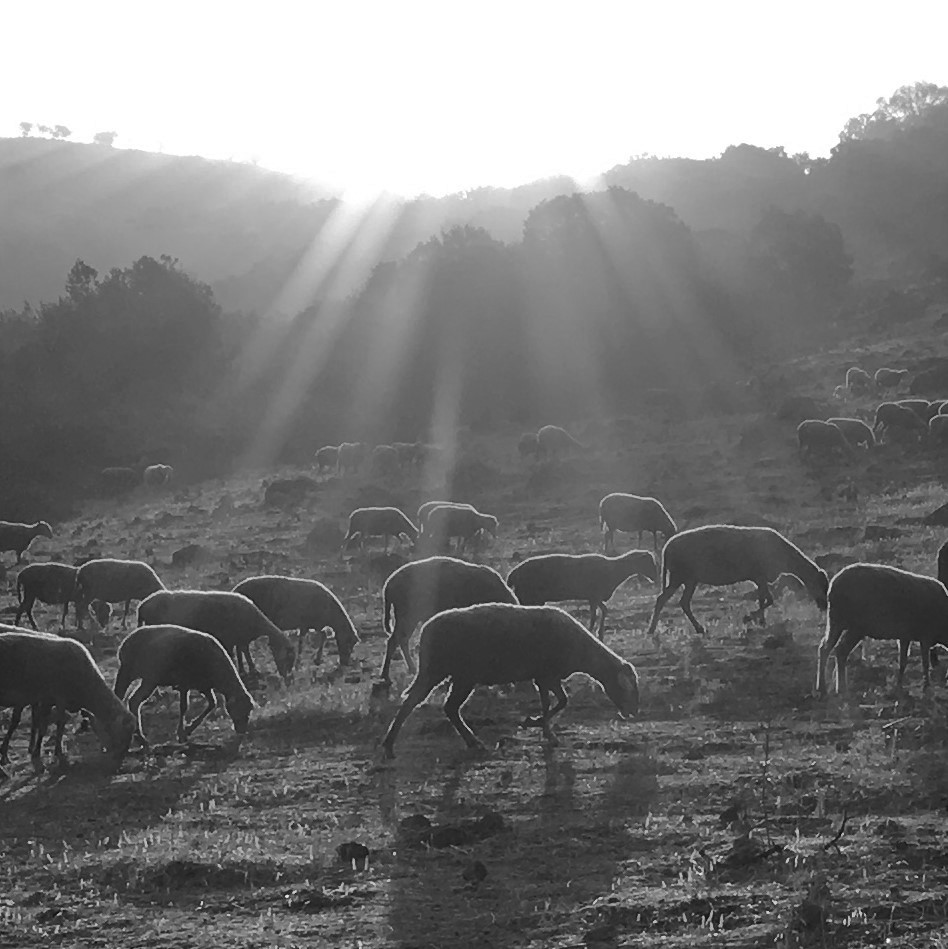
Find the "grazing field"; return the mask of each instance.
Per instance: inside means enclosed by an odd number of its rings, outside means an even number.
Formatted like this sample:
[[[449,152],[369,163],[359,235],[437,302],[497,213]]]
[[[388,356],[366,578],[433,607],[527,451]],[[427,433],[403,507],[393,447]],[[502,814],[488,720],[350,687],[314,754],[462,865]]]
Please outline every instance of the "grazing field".
[[[408,473],[383,484],[361,477],[327,478],[296,508],[265,507],[260,475],[133,497],[119,503],[96,502],[31,553],[32,559],[122,556],[148,560],[169,586],[229,589],[246,576],[269,572],[320,578],[342,598],[363,638],[352,667],[339,671],[333,643],[319,667],[307,645],[294,683],[284,690],[265,648],[255,650],[265,675],[249,734],[238,748],[225,714],[201,726],[188,746],[172,743],[177,703],[170,693],[144,707],[151,753],[130,753],[116,777],[97,772],[90,735],[70,739],[71,767],[34,779],[27,764],[25,727],[13,745],[14,777],[0,788],[0,946],[359,946],[893,946],[948,945],[948,825],[948,726],[943,682],[922,698],[920,662],[913,654],[903,694],[894,691],[896,644],[872,644],[865,660],[852,656],[851,702],[811,697],[822,616],[809,598],[787,585],[761,627],[743,623],[754,587],[699,588],[693,607],[709,633],[698,639],[673,600],[662,616],[655,642],[644,636],[656,590],[645,581],[623,584],[610,603],[605,640],[639,668],[644,703],[639,718],[623,721],[591,681],[576,676],[554,749],[518,724],[537,706],[533,688],[478,689],[466,708],[468,721],[492,749],[486,756],[469,753],[440,710],[440,692],[408,720],[391,763],[383,763],[379,743],[407,679],[400,658],[393,667],[397,687],[387,696],[371,689],[384,652],[379,590],[396,561],[377,547],[340,556],[338,545],[348,511],[365,504],[396,504],[411,515],[430,494]],[[659,496],[682,528],[721,521],[775,526],[808,553],[891,563],[931,574],[944,531],[921,525],[921,516],[948,499],[935,457],[887,446],[849,466],[804,467],[797,458],[792,427],[736,413],[701,422],[631,419],[621,426],[576,428],[588,451],[541,467],[517,461],[516,435],[469,437],[453,495],[500,517],[499,536],[476,556],[504,572],[526,555],[599,550],[598,500],[612,490]],[[117,618],[91,646],[111,682],[120,635]],[[193,564],[171,568],[172,553],[199,544]],[[59,609],[36,607],[40,628],[56,629]],[[844,501],[839,489],[853,480],[860,491]],[[586,604],[569,605],[585,621]]]

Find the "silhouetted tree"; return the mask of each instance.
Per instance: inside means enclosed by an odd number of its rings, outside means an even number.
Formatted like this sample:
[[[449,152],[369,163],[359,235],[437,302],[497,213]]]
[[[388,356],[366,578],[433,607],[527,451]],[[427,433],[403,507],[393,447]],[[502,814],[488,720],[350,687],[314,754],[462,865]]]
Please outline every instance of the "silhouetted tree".
[[[33,126],[33,123],[24,121],[19,123],[20,128],[22,137],[28,137]]]
[[[95,134],[92,141],[96,144],[110,147],[114,146],[114,142],[118,135],[118,133],[114,131],[103,131]]]
[[[936,118],[942,122],[948,121],[948,88],[928,82],[917,82],[899,88],[888,100],[881,98],[877,100],[877,107],[874,112],[862,114],[849,119],[840,134],[840,142],[873,139],[888,139],[900,130],[924,124]]]
[[[63,125],[56,125],[53,130],[53,135],[55,138],[64,139],[71,136],[72,132],[69,128]]]

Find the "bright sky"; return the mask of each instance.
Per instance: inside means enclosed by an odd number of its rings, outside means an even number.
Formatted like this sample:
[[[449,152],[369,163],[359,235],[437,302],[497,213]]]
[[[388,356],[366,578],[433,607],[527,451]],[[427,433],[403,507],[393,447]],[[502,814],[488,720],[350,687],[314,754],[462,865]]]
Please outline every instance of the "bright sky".
[[[74,140],[87,141],[98,131],[117,130],[116,146],[243,160],[313,178],[362,196],[373,189],[438,194],[483,185],[508,186],[563,172],[582,180],[640,153],[710,158],[739,142],[826,155],[845,122],[904,84],[922,80],[948,85],[948,2],[804,0],[791,4],[702,0],[640,2],[499,0],[332,0],[245,2],[241,0],[165,0],[155,3],[59,0],[5,7],[0,135],[17,136],[19,121],[69,126]]]

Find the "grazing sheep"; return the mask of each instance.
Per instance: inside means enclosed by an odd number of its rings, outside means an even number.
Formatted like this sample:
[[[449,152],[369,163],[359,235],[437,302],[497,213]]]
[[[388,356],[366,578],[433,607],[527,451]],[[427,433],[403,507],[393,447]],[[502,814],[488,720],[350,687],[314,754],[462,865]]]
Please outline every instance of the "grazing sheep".
[[[54,707],[56,711],[56,756],[63,760],[62,738],[66,713],[84,710],[93,715],[92,724],[116,766],[127,751],[134,731],[134,719],[112,692],[85,646],[70,639],[0,625],[0,707],[13,708],[17,724],[23,707],[32,706],[33,722],[30,753],[34,769],[39,774],[42,743]],[[6,764],[9,738],[16,724],[12,724],[5,741],[0,746],[0,764]]]
[[[460,508],[464,508],[470,510],[476,510],[473,505],[463,502],[441,501],[427,501],[420,505],[416,515],[419,531],[423,534],[426,528],[428,517],[435,508],[443,506]]]
[[[343,605],[331,590],[319,581],[281,576],[258,576],[242,580],[232,590],[249,598],[271,622],[281,630],[299,629],[297,659],[300,654],[304,637],[311,630],[317,632],[317,644],[316,663],[321,663],[327,628],[333,632],[338,649],[340,666],[348,665],[354,648],[360,639],[352,621]]]
[[[755,615],[762,624],[766,608],[774,603],[769,584],[782,574],[791,574],[801,580],[820,609],[826,609],[827,574],[790,541],[771,528],[724,525],[711,525],[683,531],[670,539],[665,545],[662,556],[663,589],[657,597],[648,631],[649,636],[655,633],[660,612],[679,587],[685,586],[679,604],[698,634],[705,632],[691,611],[691,600],[698,583],[721,586],[750,580],[757,585],[759,608]]]
[[[797,428],[797,436],[800,459],[811,458],[815,455],[826,454],[837,451],[850,458],[854,458],[854,451],[841,428],[831,423],[820,420],[809,419],[800,423]]]
[[[316,451],[314,458],[314,464],[320,474],[325,469],[337,469],[339,462],[339,453],[340,447],[328,445],[320,448]]]
[[[638,533],[638,543],[641,547],[643,531],[653,533],[653,548],[658,555],[657,534],[662,533],[666,539],[677,533],[677,526],[661,502],[654,498],[621,493],[612,493],[601,499],[599,506],[599,516],[600,530],[604,529],[603,548],[608,552],[615,552],[614,536],[616,531],[630,533],[634,531]]]
[[[139,627],[123,639],[118,651],[119,667],[114,686],[114,694],[123,702],[132,682],[140,680],[127,705],[135,720],[137,736],[145,748],[149,746],[142,729],[141,707],[159,686],[173,687],[179,694],[178,740],[184,742],[217,707],[216,692],[223,696],[236,733],[241,736],[247,732],[250,714],[255,703],[240,678],[233,662],[219,641],[209,634],[175,625],[149,625]],[[207,701],[207,707],[189,723],[185,721],[191,689],[200,692]]]
[[[633,576],[643,576],[654,583],[657,578],[655,559],[651,553],[643,550],[633,550],[617,557],[607,557],[600,554],[551,554],[535,556],[524,560],[509,572],[507,582],[522,605],[541,605],[551,601],[584,600],[589,602],[590,614],[589,625],[601,641],[607,612],[606,604],[621,583]],[[597,610],[600,617],[597,631],[595,628]]]
[[[938,414],[937,408],[933,408],[933,404],[925,399],[905,399],[899,400],[895,403],[914,412],[926,424],[934,415]]]
[[[121,628],[126,628],[131,600],[141,601],[157,591],[166,589],[164,585],[150,565],[140,561],[103,558],[89,561],[79,568],[76,580],[76,604],[78,629],[82,629],[83,616],[92,600],[96,599],[111,603],[125,602]]]
[[[138,626],[177,625],[207,633],[215,637],[236,662],[241,675],[245,675],[244,660],[251,675],[258,676],[248,645],[255,639],[266,635],[276,667],[284,682],[288,681],[295,663],[295,650],[287,635],[269,620],[251,600],[239,593],[219,591],[161,590],[141,601],[138,610]]]
[[[447,677],[452,681],[444,707],[446,715],[469,747],[483,747],[461,716],[460,710],[476,685],[494,685],[533,680],[539,694],[541,715],[524,720],[524,726],[540,727],[549,742],[556,742],[549,725],[552,718],[565,707],[569,699],[562,680],[579,671],[598,681],[622,714],[636,714],[640,703],[636,668],[590,634],[579,622],[558,607],[487,604],[443,611],[427,621],[421,631],[418,671],[382,742],[386,758],[394,758],[394,742],[408,715]],[[556,704],[550,709],[549,694],[555,696]]]
[[[889,368],[881,368],[876,371],[874,376],[875,386],[879,389],[897,388],[908,376],[909,370],[905,369],[900,370],[896,370]]]
[[[70,565],[54,562],[30,564],[22,569],[18,575],[16,584],[18,604],[14,625],[19,627],[20,619],[24,613],[35,631],[37,627],[31,611],[37,599],[46,604],[63,605],[62,625],[65,627],[69,604],[75,600],[77,568]]]
[[[0,521],[0,553],[13,550],[16,554],[16,563],[21,563],[23,553],[36,537],[45,537],[52,540],[53,535],[51,527],[47,521],[38,521],[32,524],[14,522]]]
[[[102,488],[109,494],[115,494],[127,492],[141,484],[142,471],[136,468],[121,466],[123,467],[108,467],[101,470],[99,477]]]
[[[884,402],[877,407],[874,418],[873,431],[877,437],[882,433],[888,437],[890,433],[903,432],[916,435],[921,439],[927,432],[927,427],[918,414],[911,409],[893,402]]]
[[[851,445],[864,445],[868,450],[876,445],[875,437],[870,426],[859,418],[835,417],[826,420],[841,430],[847,441]]]
[[[498,573],[488,566],[472,564],[451,557],[435,556],[405,564],[390,574],[383,588],[383,626],[389,637],[380,677],[388,682],[390,667],[396,648],[400,649],[410,672],[416,671],[409,649],[411,635],[417,626],[443,610],[485,603],[517,603],[516,596]]]
[[[344,474],[348,471],[357,471],[361,466],[364,461],[368,447],[364,443],[358,442],[354,443],[344,442],[340,444],[338,451],[338,466],[340,474]]]
[[[169,485],[173,479],[174,469],[172,466],[161,464],[146,466],[142,474],[142,483],[147,487],[160,487]]]
[[[846,377],[846,388],[854,394],[869,391],[872,387],[873,383],[872,378],[868,372],[858,367],[852,367],[847,370]]]
[[[928,427],[928,433],[931,443],[937,445],[944,445],[948,435],[948,415],[943,415],[939,414],[934,416],[929,420]]]
[[[560,453],[567,454],[577,450],[581,451],[585,450],[585,446],[579,442],[563,428],[553,425],[547,425],[540,428],[537,433],[538,458],[544,457],[557,458]]]
[[[532,454],[535,461],[540,455],[540,447],[537,433],[525,433],[520,436],[517,446],[518,454],[521,459],[525,459]]]
[[[396,449],[390,445],[377,445],[371,452],[371,469],[374,474],[381,477],[388,477],[397,475],[401,467],[399,455]]]
[[[925,687],[930,685],[930,651],[935,644],[948,645],[948,590],[939,580],[886,565],[865,563],[857,563],[848,566],[835,575],[829,587],[826,631],[819,645],[816,686],[817,693],[823,695],[826,689],[826,664],[831,651],[836,659],[836,693],[846,693],[846,663],[849,653],[863,638],[900,640],[898,680],[901,684],[907,662],[910,641],[920,643]]]
[[[485,531],[496,539],[499,522],[495,516],[481,513],[469,505],[440,504],[433,508],[426,517],[425,538],[437,549],[441,549],[445,544],[449,545],[452,539],[457,538],[456,553],[462,553],[468,544],[480,531]]]
[[[384,537],[386,553],[390,538],[406,536],[412,544],[418,539],[419,531],[405,514],[397,508],[389,507],[367,507],[356,509],[350,514],[347,533],[343,542],[342,549],[347,550],[354,539],[358,538],[360,551],[363,547],[366,537],[380,536]]]

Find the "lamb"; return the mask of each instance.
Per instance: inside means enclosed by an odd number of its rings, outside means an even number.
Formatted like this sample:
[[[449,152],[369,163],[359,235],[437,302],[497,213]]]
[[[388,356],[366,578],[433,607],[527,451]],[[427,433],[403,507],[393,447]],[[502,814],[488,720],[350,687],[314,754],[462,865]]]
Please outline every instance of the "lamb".
[[[142,483],[147,487],[160,487],[170,485],[174,474],[174,467],[162,464],[148,465],[142,473]]]
[[[30,524],[15,522],[0,521],[0,553],[11,551],[16,552],[16,564],[21,563],[23,553],[36,537],[45,537],[49,539],[53,537],[52,529],[49,523],[43,520]]]
[[[536,460],[540,455],[540,449],[538,435],[535,433],[525,433],[520,436],[517,446],[518,454],[521,459],[524,459],[531,454]]]
[[[925,399],[904,399],[899,400],[895,403],[914,412],[926,424],[934,415],[938,414],[938,410],[933,403]]]
[[[862,638],[899,640],[899,685],[902,681],[911,640],[920,642],[925,689],[930,685],[931,648],[935,644],[948,645],[948,590],[939,580],[886,565],[865,563],[857,563],[848,566],[835,575],[829,587],[826,631],[819,645],[816,686],[817,694],[824,695],[826,688],[826,664],[831,651],[836,659],[836,693],[846,693],[846,662],[849,654]]]
[[[358,442],[352,443],[348,442],[344,442],[339,445],[338,452],[338,466],[340,474],[344,474],[348,471],[357,471],[362,464],[366,455],[367,447],[364,443]]]
[[[340,446],[327,445],[320,448],[316,451],[314,458],[314,464],[320,474],[325,469],[331,470],[337,468],[339,463],[339,456]]]
[[[875,437],[870,426],[860,419],[845,417],[835,417],[826,420],[841,430],[850,445],[864,445],[868,450],[876,445]]]
[[[929,438],[932,444],[943,445],[948,437],[948,415],[943,415],[939,414],[934,416],[929,420],[928,427],[928,432]]]
[[[427,516],[424,536],[438,549],[456,537],[457,541],[456,553],[462,553],[468,544],[480,531],[485,531],[496,539],[499,522],[495,516],[481,513],[470,505],[462,505],[441,504],[434,507]]]
[[[22,569],[17,576],[17,587],[18,607],[13,625],[19,626],[21,617],[25,613],[33,629],[37,629],[32,610],[36,600],[49,604],[63,604],[62,626],[65,627],[69,604],[75,601],[77,568],[70,565],[54,562],[30,564]],[[107,624],[111,616],[111,605],[101,600],[93,600],[87,607],[101,628]]]
[[[250,599],[238,593],[221,591],[161,590],[152,594],[141,602],[138,609],[138,626],[178,625],[210,634],[222,644],[225,650],[236,662],[241,675],[246,675],[244,664],[245,659],[250,675],[258,676],[248,645],[260,636],[266,636],[277,669],[284,682],[288,681],[295,664],[295,649],[287,635],[268,619]]]
[[[219,641],[209,634],[175,625],[147,625],[139,627],[123,639],[118,651],[119,667],[114,686],[114,694],[123,702],[132,682],[140,680],[128,703],[130,713],[134,716],[137,736],[144,748],[149,746],[143,732],[141,717],[142,706],[160,685],[174,688],[179,694],[178,740],[183,743],[217,707],[217,693],[223,696],[236,734],[243,735],[248,731],[250,713],[255,706],[254,700],[242,682],[232,661]],[[185,722],[191,689],[202,693],[208,706],[189,723]]]
[[[540,428],[537,433],[537,442],[538,448],[537,457],[548,457],[555,458],[561,453],[568,454],[576,450],[585,450],[585,446],[579,442],[563,428],[553,425],[547,425]]]
[[[614,536],[616,531],[630,533],[634,531],[638,532],[638,543],[641,547],[641,532],[651,532],[653,536],[653,546],[656,556],[658,552],[657,534],[662,533],[666,539],[676,534],[678,529],[674,521],[660,501],[651,497],[642,497],[630,494],[612,493],[603,498],[599,505],[599,521],[601,530],[605,529],[602,548],[608,552],[615,552]]]
[[[522,605],[541,605],[548,602],[579,599],[588,601],[590,610],[590,632],[595,630],[599,639],[603,640],[603,629],[607,613],[606,604],[621,583],[636,575],[645,577],[654,583],[657,578],[655,559],[651,553],[643,550],[633,550],[617,557],[607,557],[600,554],[550,554],[531,557],[521,562],[508,573],[507,582]],[[599,615],[598,631],[595,629],[597,611]]]
[[[634,667],[588,632],[578,621],[558,607],[487,604],[443,611],[427,621],[421,631],[418,671],[382,742],[385,756],[393,759],[395,739],[408,716],[444,679],[451,678],[451,687],[443,710],[468,747],[483,747],[461,716],[461,707],[476,686],[533,681],[540,697],[541,715],[525,719],[523,726],[540,727],[546,739],[555,744],[549,721],[566,706],[569,698],[561,680],[579,671],[598,681],[622,714],[636,714],[639,706],[638,676]],[[550,709],[549,695],[556,697],[555,705]]]
[[[389,507],[367,507],[354,510],[350,515],[347,533],[343,543],[343,550],[348,549],[352,541],[358,538],[360,550],[364,547],[366,537],[383,536],[385,540],[385,551],[387,551],[390,538],[406,537],[413,543],[418,539],[419,531],[405,514],[397,508]]]
[[[485,565],[476,565],[450,557],[435,556],[405,564],[393,572],[383,586],[383,626],[389,638],[381,672],[381,679],[388,683],[390,666],[396,649],[400,649],[410,672],[414,674],[416,669],[409,651],[410,639],[416,626],[445,609],[488,603],[518,603],[515,594],[496,571]]]
[[[76,600],[78,628],[82,629],[83,614],[92,600],[99,599],[109,603],[125,602],[121,628],[125,629],[131,600],[142,601],[156,591],[166,588],[151,566],[141,561],[103,558],[88,561],[79,568],[76,580]]]
[[[874,377],[875,385],[878,389],[897,388],[908,375],[909,370],[905,369],[900,370],[896,370],[889,368],[880,368],[875,373]]]
[[[280,630],[299,629],[297,659],[300,653],[304,636],[310,630],[317,631],[317,648],[315,663],[321,663],[327,628],[333,632],[338,649],[340,666],[348,666],[354,646],[361,641],[352,621],[343,605],[331,590],[319,581],[281,576],[258,576],[243,580],[234,587],[233,592],[247,597]]]
[[[873,430],[876,435],[883,433],[887,436],[892,432],[905,432],[922,437],[927,433],[927,427],[917,413],[906,407],[893,402],[883,402],[877,407],[874,419]]]
[[[815,454],[837,451],[850,458],[854,458],[854,451],[842,429],[834,424],[820,420],[809,419],[800,423],[797,428],[797,436],[800,458],[812,458]]]
[[[821,610],[826,608],[826,596],[829,582],[827,574],[790,541],[771,528],[724,525],[711,525],[686,530],[672,537],[664,546],[662,560],[663,589],[657,597],[647,635],[654,635],[661,610],[679,587],[685,586],[679,604],[698,634],[704,635],[705,631],[691,611],[691,600],[698,584],[727,585],[751,580],[757,585],[759,608],[755,615],[762,624],[766,608],[774,603],[769,584],[782,574],[792,574],[800,579]]]
[[[852,367],[847,370],[846,377],[846,388],[854,394],[867,391],[871,389],[873,384],[872,378],[868,372],[858,367]]]
[[[38,773],[42,770],[40,760],[42,743],[54,707],[56,711],[56,756],[63,761],[62,739],[66,713],[86,710],[93,716],[92,724],[116,768],[127,751],[134,733],[134,718],[111,691],[86,647],[74,640],[0,625],[0,706],[14,709],[14,721],[0,749],[0,764],[6,764],[10,736],[24,707],[32,706],[33,722],[30,750],[34,770]]]

